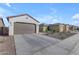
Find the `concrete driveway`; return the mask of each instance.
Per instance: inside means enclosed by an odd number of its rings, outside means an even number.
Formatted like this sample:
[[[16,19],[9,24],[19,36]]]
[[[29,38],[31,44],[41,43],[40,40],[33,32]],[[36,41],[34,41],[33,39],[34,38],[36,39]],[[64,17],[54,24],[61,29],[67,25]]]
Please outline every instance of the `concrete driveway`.
[[[22,55],[26,54],[24,55],[79,55],[79,33],[77,34],[76,34],[62,41],[60,41],[57,39],[42,35],[38,34],[39,35],[35,34],[31,34],[17,35],[14,36],[15,40],[16,49],[16,53],[20,55],[21,54]]]
[[[16,35],[14,36],[16,48],[16,54],[23,55],[32,55],[38,52],[39,51],[40,51],[50,46],[50,45],[54,45],[60,42],[60,40],[53,38],[42,35],[38,34],[39,35],[35,34],[26,34],[22,35]]]

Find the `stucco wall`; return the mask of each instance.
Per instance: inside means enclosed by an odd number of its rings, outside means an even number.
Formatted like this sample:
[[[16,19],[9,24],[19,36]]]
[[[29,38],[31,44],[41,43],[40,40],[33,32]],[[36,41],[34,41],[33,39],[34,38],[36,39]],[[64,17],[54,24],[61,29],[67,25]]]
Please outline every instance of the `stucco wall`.
[[[2,19],[0,19],[0,27],[4,27],[4,25],[2,21]]]
[[[20,22],[31,23],[36,24],[36,33],[38,33],[39,29],[39,23],[38,22],[34,20],[30,17],[26,15],[24,16],[17,17],[9,18],[10,25],[9,28],[9,35],[14,35],[14,22]]]
[[[59,25],[59,32],[64,32],[64,25]]]
[[[59,25],[50,25],[49,28],[49,30],[55,32],[53,31],[58,32],[59,32]]]
[[[15,17],[9,19],[10,22],[19,22],[32,23],[37,24],[39,23],[28,16],[26,14],[25,16]]]

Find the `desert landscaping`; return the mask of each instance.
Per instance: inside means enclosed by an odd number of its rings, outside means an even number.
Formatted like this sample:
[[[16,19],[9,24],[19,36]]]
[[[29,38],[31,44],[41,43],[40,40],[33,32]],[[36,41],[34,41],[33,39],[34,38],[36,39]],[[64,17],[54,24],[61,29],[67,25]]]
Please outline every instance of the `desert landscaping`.
[[[39,29],[40,32],[47,36],[55,38],[62,40],[63,40],[72,36],[76,34],[77,34],[77,33],[79,30],[78,29],[79,27],[77,26],[66,24],[58,23],[54,23],[56,24],[40,24]]]
[[[78,33],[68,33],[70,32],[64,33],[65,32],[61,33],[52,33],[44,34],[47,36],[59,39],[59,40],[63,40],[72,36]]]
[[[0,36],[0,55],[15,55],[16,53],[15,45],[14,38],[13,36]]]

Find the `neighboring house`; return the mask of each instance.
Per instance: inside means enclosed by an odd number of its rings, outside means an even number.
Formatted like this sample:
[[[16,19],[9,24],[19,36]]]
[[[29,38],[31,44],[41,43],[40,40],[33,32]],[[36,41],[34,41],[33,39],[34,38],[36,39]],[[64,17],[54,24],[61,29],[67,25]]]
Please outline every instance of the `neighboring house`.
[[[29,15],[27,14],[22,14],[15,16],[11,16],[7,17],[8,20],[10,24],[9,29],[9,35],[20,34],[26,34],[39,33],[39,21],[38,21]]]
[[[48,29],[48,25],[46,24],[40,24],[39,27],[39,31],[42,32],[46,32]]]
[[[64,24],[64,32],[69,32],[70,30],[70,25],[68,24]]]
[[[54,24],[49,24],[49,28],[48,26],[49,30],[49,31],[56,32],[68,32],[69,30],[69,25],[68,24],[56,23]]]
[[[69,32],[70,30],[69,25],[66,25],[66,31]]]
[[[3,33],[2,27],[3,28],[5,26],[2,18],[0,18],[0,35],[4,34]]]
[[[3,21],[3,18],[0,18],[0,27],[4,27],[5,25]]]
[[[58,32],[70,32],[74,31],[79,31],[78,28],[79,30],[79,27],[77,26],[66,24],[58,23],[54,23],[56,24],[50,24],[48,28],[49,28],[49,31]]]
[[[39,31],[42,32],[48,32],[46,31],[53,32],[70,32],[75,31],[79,31],[79,27],[77,26],[67,24],[61,23],[56,23],[54,24],[40,24],[39,27]]]
[[[70,30],[72,31],[79,31],[78,28],[79,30],[79,27],[78,26],[70,25]]]

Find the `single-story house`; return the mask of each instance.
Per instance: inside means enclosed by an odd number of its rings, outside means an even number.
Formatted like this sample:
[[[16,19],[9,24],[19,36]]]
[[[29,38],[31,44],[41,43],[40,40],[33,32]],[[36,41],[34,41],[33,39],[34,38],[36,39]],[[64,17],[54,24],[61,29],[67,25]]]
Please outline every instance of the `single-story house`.
[[[72,31],[79,31],[79,30],[78,30],[79,26],[70,25],[70,30]]]
[[[7,17],[7,19],[9,22],[10,23],[9,28],[9,35],[20,34],[26,34],[39,33],[39,21],[36,20],[36,19],[31,16],[27,14],[19,14],[21,15],[11,16]]]
[[[64,32],[69,32],[70,30],[70,25],[68,24],[64,24]]]
[[[56,23],[54,24],[49,24],[48,29],[49,27],[49,31],[56,32],[68,32],[69,30],[69,25],[68,24]]]
[[[6,27],[4,23],[3,18],[0,18],[0,33],[1,37],[3,35],[8,35],[8,27]]]
[[[40,24],[39,27],[39,31],[42,32],[46,32],[48,29],[48,25],[46,24]]]

